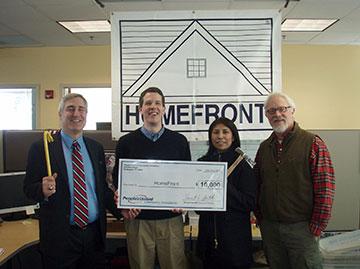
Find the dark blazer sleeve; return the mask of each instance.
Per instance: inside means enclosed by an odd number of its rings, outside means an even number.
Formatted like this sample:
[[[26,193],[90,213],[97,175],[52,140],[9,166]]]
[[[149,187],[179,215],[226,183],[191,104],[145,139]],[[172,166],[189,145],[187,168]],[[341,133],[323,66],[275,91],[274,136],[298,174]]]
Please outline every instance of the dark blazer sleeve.
[[[30,149],[29,149],[25,176],[23,188],[24,192],[29,198],[41,203],[44,202],[44,196],[42,190],[42,178],[47,176],[47,172],[43,140],[39,140],[31,145]],[[60,134],[59,132],[58,134],[54,136],[54,141],[48,144],[52,173],[57,173],[56,184],[56,192],[47,199],[46,203],[50,203],[53,205],[57,204],[61,209],[66,211],[69,204],[69,194],[66,167]]]
[[[29,151],[23,188],[26,195],[30,198],[40,203],[39,216],[39,227],[40,245],[42,252],[46,255],[63,255],[66,243],[65,239],[68,235],[70,203],[69,190],[67,178],[66,167],[61,142],[60,136],[54,136],[54,141],[48,145],[52,171],[52,173],[57,173],[56,184],[56,192],[45,201],[42,191],[42,178],[47,176],[47,172],[44,151],[43,141],[40,140],[32,144]]]
[[[45,170],[46,172],[44,152],[44,148],[40,140],[32,144],[28,153],[28,156],[26,169],[26,173],[24,181],[23,189],[26,196],[35,201],[40,202],[44,201],[44,196],[42,190],[42,178],[46,175]]]

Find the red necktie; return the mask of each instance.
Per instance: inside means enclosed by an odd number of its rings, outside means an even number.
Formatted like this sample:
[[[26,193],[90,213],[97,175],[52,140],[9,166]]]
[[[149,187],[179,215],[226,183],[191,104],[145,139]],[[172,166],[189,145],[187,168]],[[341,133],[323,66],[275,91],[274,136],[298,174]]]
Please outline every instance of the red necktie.
[[[74,190],[74,220],[75,224],[82,228],[88,224],[88,202],[86,190],[86,186],[84,168],[82,156],[80,150],[80,146],[77,141],[74,141],[72,145],[73,150],[72,151],[73,178]]]

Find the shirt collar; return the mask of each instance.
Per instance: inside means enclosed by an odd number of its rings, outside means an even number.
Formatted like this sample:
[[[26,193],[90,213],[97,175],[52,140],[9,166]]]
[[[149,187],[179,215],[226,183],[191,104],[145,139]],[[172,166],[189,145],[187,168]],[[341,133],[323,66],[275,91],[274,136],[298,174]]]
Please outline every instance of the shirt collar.
[[[67,134],[62,130],[61,129],[61,134],[62,140],[67,148],[71,150],[73,142],[75,141],[71,136]],[[75,140],[79,143],[80,147],[81,148],[82,148],[84,144],[83,137],[84,136],[81,136]]]
[[[147,129],[143,126],[141,127],[141,131],[146,137],[154,142],[160,138],[163,133],[164,133],[165,129],[164,127],[161,128],[159,132],[155,133],[154,133]]]

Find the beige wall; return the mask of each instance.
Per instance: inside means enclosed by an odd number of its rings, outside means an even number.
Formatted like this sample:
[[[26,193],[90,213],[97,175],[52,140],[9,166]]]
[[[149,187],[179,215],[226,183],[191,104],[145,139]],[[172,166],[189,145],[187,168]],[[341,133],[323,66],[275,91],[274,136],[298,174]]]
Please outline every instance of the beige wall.
[[[303,127],[309,129],[360,129],[360,120],[358,119],[360,104],[360,46],[317,46],[295,45],[284,45],[282,53],[283,91],[293,97],[297,105],[296,117]],[[40,91],[38,103],[38,128],[58,128],[57,106],[62,85],[111,85],[111,59],[110,47],[106,46],[88,47],[31,48],[9,49],[0,49],[0,84],[35,84],[39,86]],[[51,100],[44,100],[44,91],[52,88],[55,92],[55,98]]]
[[[307,129],[360,129],[359,111],[360,107],[360,46],[309,46],[287,45],[283,47],[282,63],[283,69],[283,91],[292,96],[297,105],[296,117],[303,127]]]
[[[111,85],[111,54],[110,47],[106,46],[83,47],[35,48],[7,49],[0,49],[0,84],[35,84],[39,86],[40,90],[39,98],[38,102],[39,106],[38,111],[38,128],[59,128],[58,121],[57,108],[63,85],[73,84],[84,85]],[[55,98],[51,100],[44,100],[44,94],[46,89],[52,89],[55,93]]]

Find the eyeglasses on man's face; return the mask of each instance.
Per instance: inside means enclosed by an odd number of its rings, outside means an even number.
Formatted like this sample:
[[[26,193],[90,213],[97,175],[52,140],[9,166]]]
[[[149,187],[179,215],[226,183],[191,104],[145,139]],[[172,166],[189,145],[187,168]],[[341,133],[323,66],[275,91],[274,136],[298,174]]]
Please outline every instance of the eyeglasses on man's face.
[[[287,112],[290,107],[291,109],[291,106],[279,106],[281,107],[274,108],[270,108],[266,110],[266,114],[267,113],[271,115],[275,114],[278,110],[280,113],[284,113]]]

